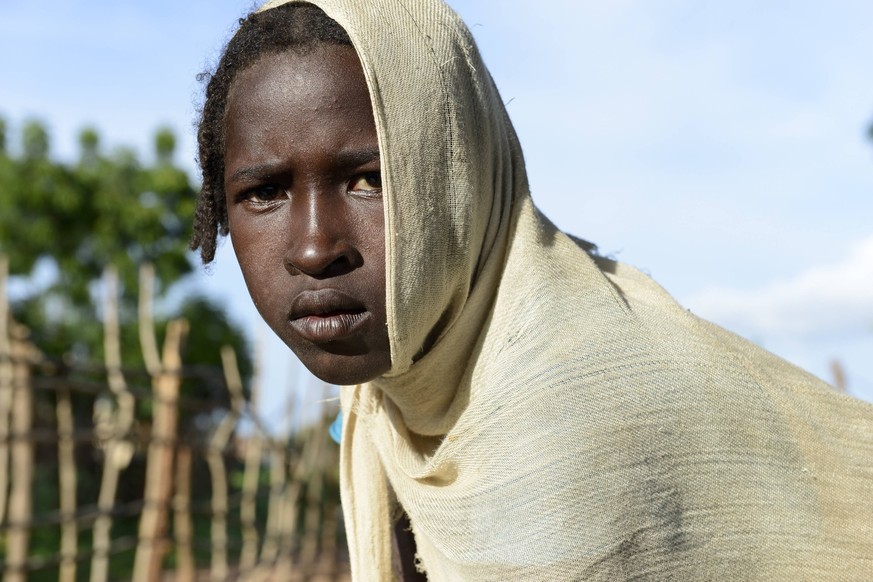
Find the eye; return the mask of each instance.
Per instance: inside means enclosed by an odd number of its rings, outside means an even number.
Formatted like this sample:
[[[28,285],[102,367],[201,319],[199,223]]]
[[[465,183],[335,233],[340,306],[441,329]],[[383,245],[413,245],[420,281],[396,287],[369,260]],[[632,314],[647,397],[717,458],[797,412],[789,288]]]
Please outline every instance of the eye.
[[[370,196],[381,195],[382,191],[382,186],[381,173],[377,171],[375,172],[367,172],[354,177],[349,184],[349,191],[361,195]]]
[[[266,184],[246,190],[238,195],[238,201],[243,202],[249,202],[255,204],[268,204],[286,196],[284,189],[277,185],[273,184]]]

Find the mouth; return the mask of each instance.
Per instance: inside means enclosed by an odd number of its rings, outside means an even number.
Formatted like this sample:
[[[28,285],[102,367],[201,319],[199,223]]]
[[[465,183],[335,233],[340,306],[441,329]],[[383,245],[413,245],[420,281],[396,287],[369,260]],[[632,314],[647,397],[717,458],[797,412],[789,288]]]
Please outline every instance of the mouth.
[[[288,318],[290,326],[303,338],[317,344],[328,343],[345,339],[355,335],[373,316],[361,302],[337,290],[327,289],[326,290],[304,291],[293,300]]]

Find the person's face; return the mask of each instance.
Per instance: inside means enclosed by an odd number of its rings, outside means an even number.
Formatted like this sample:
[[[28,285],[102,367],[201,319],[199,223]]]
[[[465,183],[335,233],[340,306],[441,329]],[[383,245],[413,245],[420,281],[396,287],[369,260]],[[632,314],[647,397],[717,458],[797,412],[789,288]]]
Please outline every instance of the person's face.
[[[234,249],[250,293],[262,317],[315,375],[330,383],[347,385],[371,380],[390,370],[390,355],[385,306],[385,238],[378,141],[367,87],[357,55],[351,47],[325,44],[305,54],[287,52],[265,56],[237,75],[229,93],[226,118],[225,186],[229,227]]]

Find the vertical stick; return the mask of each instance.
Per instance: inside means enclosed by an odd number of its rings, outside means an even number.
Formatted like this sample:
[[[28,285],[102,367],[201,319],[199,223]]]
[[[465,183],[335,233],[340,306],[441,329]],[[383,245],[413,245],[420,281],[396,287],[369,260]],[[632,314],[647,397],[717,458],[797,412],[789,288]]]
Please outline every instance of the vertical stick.
[[[339,507],[333,503],[326,507],[325,505],[321,539],[321,558],[320,563],[324,564],[324,570],[322,573],[331,580],[335,579],[337,575],[337,562],[338,558],[337,545],[338,515]]]
[[[296,521],[296,502],[299,492],[299,484],[288,481],[288,468],[287,453],[282,442],[272,439],[270,455],[270,480],[271,484],[265,538],[261,551],[260,560],[252,579],[257,580],[287,579],[290,574],[290,554],[294,548],[285,545],[288,537],[286,533],[289,526],[293,529]]]
[[[147,264],[140,267],[139,310],[139,329],[141,345],[146,366],[152,377],[153,395],[153,416],[151,437],[147,454],[146,480],[144,496],[145,506],[140,517],[138,541],[134,564],[133,577],[134,582],[150,582],[158,579],[165,546],[163,538],[167,520],[167,507],[172,485],[173,447],[176,435],[181,364],[181,344],[187,331],[187,323],[181,320],[172,321],[168,326],[164,344],[163,363],[157,351],[157,343],[152,315],[152,297],[154,281],[154,271],[152,266]]]
[[[136,550],[132,582],[156,582],[159,578],[166,545],[164,537],[167,521],[167,512],[172,486],[173,450],[176,437],[178,413],[178,395],[181,382],[181,344],[187,332],[187,323],[183,320],[172,320],[168,326],[164,346],[161,371],[153,380],[153,415],[151,439],[148,447],[145,492],[145,506],[140,518],[138,534],[139,542]]]
[[[270,453],[270,487],[265,538],[261,551],[260,560],[263,565],[270,565],[276,562],[279,549],[279,539],[281,532],[281,523],[286,518],[284,514],[285,498],[283,494],[286,487],[287,474],[285,449],[278,443],[273,442]]]
[[[212,486],[211,511],[211,525],[210,529],[211,545],[210,579],[216,581],[224,581],[228,576],[227,533],[228,490],[225,466],[222,457],[222,450],[210,442],[207,459]]]
[[[280,436],[260,441],[268,445],[270,472],[270,486],[265,533],[258,564],[250,577],[253,581],[259,580],[288,579],[286,573],[290,566],[285,559],[280,563],[280,553],[286,528],[289,523],[294,527],[295,513],[293,509],[298,491],[289,486],[289,467],[287,455],[287,437]],[[261,342],[256,347],[256,366],[260,364],[263,350]],[[253,390],[253,400],[252,407],[257,415],[257,383]],[[288,552],[293,551],[291,547],[285,548]]]
[[[174,511],[174,535],[176,542],[176,568],[175,579],[179,582],[195,582],[195,562],[192,546],[193,530],[190,506],[192,455],[190,445],[180,445],[177,452],[175,494],[173,505]]]
[[[105,438],[103,466],[98,501],[99,514],[95,522],[92,534],[94,552],[92,559],[90,581],[95,582],[106,582],[108,576],[112,521],[111,511],[115,503],[120,471],[128,466],[133,454],[133,446],[125,438],[133,423],[135,400],[128,390],[122,372],[119,313],[118,308],[118,273],[113,267],[108,267],[103,275],[106,287],[103,306],[104,326],[104,350],[108,384],[115,398],[117,407],[105,420],[106,425],[101,436]]]
[[[27,330],[22,326],[14,326],[12,330],[11,352],[13,364],[12,434],[14,438],[11,447],[11,459],[12,467],[8,517],[11,528],[8,533],[6,545],[6,561],[3,579],[7,582],[24,582],[27,578],[26,568],[30,536],[30,522],[32,518],[32,494],[34,467],[33,445],[29,438],[32,425],[33,404],[30,382],[30,362],[31,350],[26,342]]]
[[[316,559],[318,551],[319,530],[323,489],[323,464],[321,460],[323,444],[327,437],[327,422],[322,412],[319,422],[310,435],[306,447],[308,455],[304,456],[301,462],[302,474],[307,486],[304,520],[304,537],[302,541],[300,561],[302,570],[305,577],[311,575]]]
[[[256,502],[263,452],[263,438],[259,429],[255,428],[253,433],[247,440],[245,451],[245,461],[240,512],[243,542],[240,558],[240,573],[243,577],[254,569],[257,561],[258,543],[258,534],[256,526]]]
[[[266,537],[262,550],[259,571],[273,567],[278,577],[290,571],[295,542],[295,530],[299,507],[299,499],[307,468],[311,465],[311,458],[318,454],[317,445],[319,439],[311,437],[304,442],[302,451],[291,472],[284,441],[272,440],[271,461],[271,488]]]
[[[112,519],[110,513],[114,503],[118,480],[118,471],[114,470],[114,466],[111,462],[111,452],[112,446],[108,445],[104,451],[104,464],[98,500],[99,514],[95,522],[92,534],[94,552],[93,553],[90,578],[91,582],[105,582],[108,578],[108,565]]]
[[[241,379],[235,353],[230,346],[222,346],[221,357],[226,382],[230,395],[231,410],[222,420],[210,440],[207,459],[212,485],[212,498],[211,502],[212,516],[211,530],[212,546],[210,577],[214,580],[224,580],[228,577],[227,534],[228,496],[227,474],[223,454],[232,433],[237,423],[244,404]]]
[[[59,501],[61,517],[61,560],[59,582],[75,582],[76,578],[77,529],[76,518],[76,476],[74,434],[74,420],[70,392],[68,388],[64,388],[57,393],[56,411],[58,431],[59,493]]]
[[[221,350],[222,363],[228,389],[230,394],[231,410],[221,421],[210,440],[207,456],[207,460],[212,486],[211,508],[212,512],[211,531],[212,546],[210,576],[212,580],[224,580],[228,577],[227,534],[228,494],[227,474],[223,454],[232,433],[238,421],[243,404],[242,395],[242,383],[239,373],[235,354],[231,346],[223,346]]]
[[[0,255],[0,525],[4,522],[8,498],[9,482],[9,440],[10,420],[13,392],[13,367],[11,359],[11,353],[9,333],[10,315],[7,290],[8,272],[8,258],[4,255]]]
[[[153,308],[153,291],[155,278],[154,267],[149,263],[144,263],[139,270],[139,293],[138,310],[139,336],[146,369],[153,378],[161,373],[161,364],[154,327]]]
[[[323,511],[320,546],[321,563],[325,568],[322,573],[331,580],[337,579],[338,571],[338,541],[337,537],[339,517],[341,510],[338,503],[323,501]],[[338,448],[325,440],[325,449],[322,454],[318,456],[321,471],[324,476],[336,475],[339,467]],[[324,430],[328,432],[336,412],[335,409],[331,408],[330,413],[324,416]],[[325,432],[325,439],[329,438]]]
[[[264,438],[258,422],[254,422],[253,431],[246,441],[240,517],[242,528],[243,543],[240,555],[240,575],[244,577],[251,573],[256,566],[258,553],[258,534],[256,526],[257,512],[257,491],[260,478]],[[259,395],[260,374],[263,350],[261,342],[256,342],[254,353],[254,371],[251,383],[250,406],[253,415],[257,415]],[[234,360],[232,370],[235,377],[233,382],[238,382],[241,388],[242,384],[238,368]],[[228,386],[232,381],[228,379]]]
[[[290,571],[292,565],[295,546],[295,531],[298,513],[298,504],[302,483],[295,479],[285,486],[285,491],[282,501],[278,531],[279,539],[278,545],[279,553],[276,561],[278,573]]]

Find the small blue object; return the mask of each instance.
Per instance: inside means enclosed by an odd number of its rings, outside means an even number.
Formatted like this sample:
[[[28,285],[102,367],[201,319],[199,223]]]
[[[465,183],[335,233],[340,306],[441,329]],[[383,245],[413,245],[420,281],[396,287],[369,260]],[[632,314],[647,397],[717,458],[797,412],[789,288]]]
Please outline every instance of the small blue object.
[[[342,436],[342,431],[343,415],[341,410],[336,419],[332,423],[329,428],[329,434],[333,441],[340,445]]]

